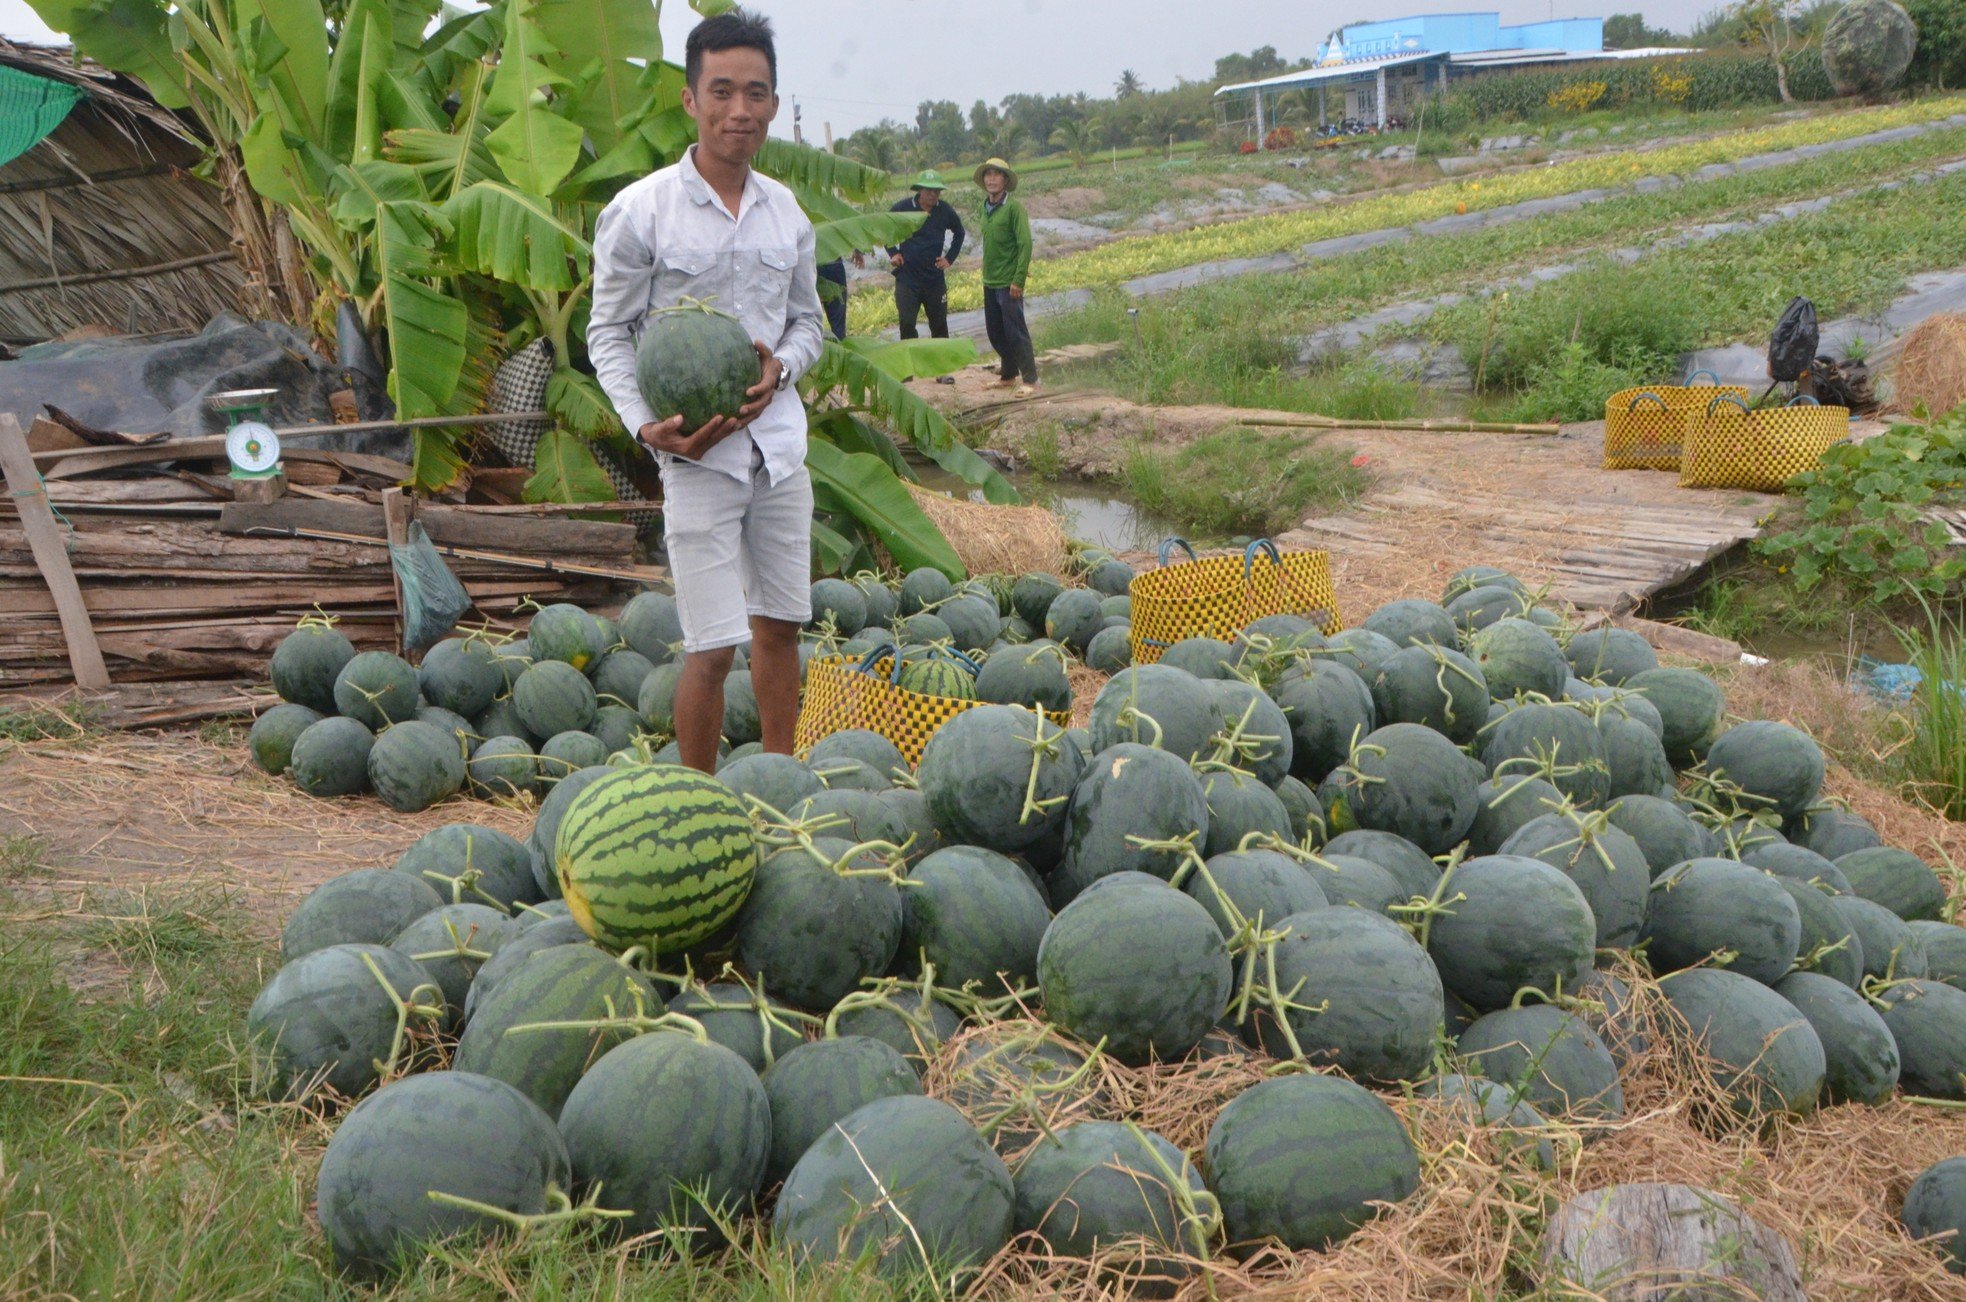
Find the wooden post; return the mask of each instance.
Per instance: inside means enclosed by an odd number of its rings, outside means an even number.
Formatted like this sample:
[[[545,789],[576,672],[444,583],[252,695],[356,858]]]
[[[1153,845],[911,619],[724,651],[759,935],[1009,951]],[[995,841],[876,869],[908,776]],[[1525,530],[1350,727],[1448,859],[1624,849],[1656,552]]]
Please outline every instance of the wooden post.
[[[412,502],[399,487],[384,490],[382,497],[386,539],[392,548],[408,543],[407,527],[412,517]],[[391,552],[392,584],[394,589],[396,610],[396,630],[398,645],[402,647],[407,625],[407,617],[404,609],[400,576],[394,570],[394,551]]]
[[[60,621],[76,683],[86,690],[104,691],[112,686],[88,613],[68,559],[66,546],[19,423],[11,413],[0,412],[0,466],[37,566],[49,588]]]
[[[286,490],[286,480],[283,472],[269,476],[231,480],[233,500],[237,502],[263,504],[275,502]]]

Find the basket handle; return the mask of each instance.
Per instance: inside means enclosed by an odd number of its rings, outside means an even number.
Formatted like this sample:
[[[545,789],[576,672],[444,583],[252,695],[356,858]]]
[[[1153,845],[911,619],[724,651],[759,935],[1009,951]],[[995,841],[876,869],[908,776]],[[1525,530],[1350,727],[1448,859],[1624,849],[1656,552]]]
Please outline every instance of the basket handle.
[[[1784,406],[1795,406],[1799,405],[1820,406],[1819,401],[1811,395],[1798,394],[1788,401]]]
[[[1719,378],[1716,372],[1710,369],[1702,368],[1691,373],[1687,378],[1687,387],[1695,387],[1695,382],[1702,376],[1707,376],[1709,385],[1718,386]]]
[[[1649,399],[1664,409],[1669,406],[1660,395],[1649,391],[1636,394],[1628,404],[1628,412],[1633,411],[1640,402]]]
[[[1281,569],[1282,565],[1280,554],[1274,543],[1269,538],[1261,538],[1253,541],[1245,547],[1244,559],[1245,579],[1251,576],[1256,557],[1259,551],[1267,553],[1271,563]]]
[[[1193,547],[1184,539],[1177,536],[1170,536],[1160,543],[1158,549],[1159,566],[1164,567],[1169,565],[1172,550],[1177,547],[1186,552],[1190,563],[1198,559]]]
[[[1752,415],[1750,409],[1744,401],[1730,394],[1723,393],[1710,400],[1706,408],[1706,414],[1711,417],[1716,406],[1722,403],[1730,403],[1739,408],[1743,415]]]
[[[855,668],[855,672],[873,675],[881,659],[892,658],[893,664],[888,674],[889,682],[897,682],[901,666],[901,660],[896,647],[890,644],[881,644],[868,650]]]
[[[969,671],[972,676],[980,672],[981,665],[964,651],[953,646],[938,647],[933,654],[935,658],[941,658],[957,661]]]

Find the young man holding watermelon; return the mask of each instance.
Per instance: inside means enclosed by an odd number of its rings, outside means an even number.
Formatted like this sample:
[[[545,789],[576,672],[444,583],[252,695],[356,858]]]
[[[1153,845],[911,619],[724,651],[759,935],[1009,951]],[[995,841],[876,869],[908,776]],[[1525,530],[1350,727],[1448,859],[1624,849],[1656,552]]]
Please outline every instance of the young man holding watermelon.
[[[663,480],[665,539],[684,635],[684,661],[675,699],[677,741],[683,762],[705,772],[714,771],[724,712],[724,687],[737,646],[748,642],[764,750],[790,753],[799,704],[798,632],[810,615],[810,537],[814,494],[806,468],[806,415],[794,383],[818,358],[822,345],[822,310],[816,286],[815,233],[788,188],[751,169],[778,108],[775,49],[768,21],[738,9],[700,22],[687,39],[684,107],[696,121],[698,140],[679,162],[625,188],[597,220],[589,349],[601,384],[624,421],[657,460]],[[706,300],[739,320],[753,339],[761,374],[738,411],[686,430],[681,416],[658,420],[637,383],[636,338],[647,315],[686,299]]]

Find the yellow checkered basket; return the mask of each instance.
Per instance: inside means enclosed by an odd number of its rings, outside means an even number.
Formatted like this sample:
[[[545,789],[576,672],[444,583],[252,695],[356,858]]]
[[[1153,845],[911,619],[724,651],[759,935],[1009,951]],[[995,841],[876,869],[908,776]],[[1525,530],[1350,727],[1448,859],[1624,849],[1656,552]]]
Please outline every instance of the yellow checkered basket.
[[[1752,409],[1739,399],[1724,395],[1711,399],[1689,424],[1681,469],[1680,486],[1780,492],[1790,478],[1815,467],[1829,447],[1849,436],[1849,409],[1820,405],[1806,395],[1783,407]]]
[[[1613,394],[1606,402],[1603,467],[1607,469],[1641,469],[1680,470],[1687,427],[1699,409],[1719,395],[1746,401],[1749,391],[1738,386],[1719,386],[1714,372],[1702,370],[1689,377],[1692,381],[1706,375],[1714,383],[1625,389]]]
[[[1170,537],[1159,546],[1160,567],[1131,580],[1131,647],[1134,664],[1156,663],[1167,647],[1189,637],[1213,637],[1227,642],[1252,621],[1271,615],[1298,614],[1313,619],[1328,635],[1342,628],[1328,554],[1319,550],[1280,552],[1268,538],[1251,543],[1240,558],[1227,554],[1200,559],[1185,540]],[[1187,563],[1169,565],[1172,552],[1177,547],[1189,555]]]
[[[818,742],[834,733],[858,728],[873,731],[893,741],[911,767],[918,764],[927,742],[942,725],[960,713],[991,702],[931,696],[899,687],[900,657],[896,648],[882,645],[857,661],[841,656],[815,657],[808,665],[801,708],[795,731],[795,752],[803,759]],[[1046,717],[1061,728],[1070,726],[1070,713],[1046,711]],[[884,674],[879,668],[883,660],[890,662]]]

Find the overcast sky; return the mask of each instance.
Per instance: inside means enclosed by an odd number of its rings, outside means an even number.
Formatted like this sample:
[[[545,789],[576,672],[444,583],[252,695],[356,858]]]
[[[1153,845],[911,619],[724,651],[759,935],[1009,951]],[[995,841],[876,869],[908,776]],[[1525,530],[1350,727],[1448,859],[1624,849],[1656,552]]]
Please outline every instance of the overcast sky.
[[[810,140],[819,141],[826,120],[839,135],[887,117],[910,121],[918,101],[946,97],[967,107],[979,97],[994,103],[1014,92],[1109,94],[1122,69],[1134,69],[1151,88],[1209,76],[1216,56],[1270,44],[1287,58],[1308,57],[1333,27],[1384,15],[1478,10],[1482,0],[1377,0],[1370,4],[1265,0],[874,0],[752,0],[777,25],[782,93],[787,100],[774,134],[790,134],[792,97],[801,102]],[[1641,11],[1650,24],[1683,31],[1720,0],[1624,0],[1595,12]],[[1594,12],[1572,0],[1498,0],[1505,24]],[[25,0],[0,0],[0,33],[23,39],[52,39]],[[667,0],[663,25],[673,58],[696,17],[683,0]]]

